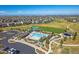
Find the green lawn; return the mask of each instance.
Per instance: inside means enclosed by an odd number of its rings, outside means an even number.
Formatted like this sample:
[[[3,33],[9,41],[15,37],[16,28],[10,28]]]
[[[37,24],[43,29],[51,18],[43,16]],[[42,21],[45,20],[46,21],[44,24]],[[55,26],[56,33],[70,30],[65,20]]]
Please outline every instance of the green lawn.
[[[36,26],[34,27],[38,27],[38,29],[45,31],[51,32],[60,33],[64,32],[64,29],[51,27],[46,27],[40,26]]]

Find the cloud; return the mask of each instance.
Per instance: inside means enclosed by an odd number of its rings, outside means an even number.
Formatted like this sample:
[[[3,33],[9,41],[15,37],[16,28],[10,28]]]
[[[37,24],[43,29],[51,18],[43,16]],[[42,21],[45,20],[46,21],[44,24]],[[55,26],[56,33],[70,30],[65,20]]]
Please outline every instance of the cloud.
[[[4,11],[0,11],[0,15],[6,14],[8,12]]]
[[[79,10],[17,10],[15,11],[0,11],[0,15],[79,15]]]

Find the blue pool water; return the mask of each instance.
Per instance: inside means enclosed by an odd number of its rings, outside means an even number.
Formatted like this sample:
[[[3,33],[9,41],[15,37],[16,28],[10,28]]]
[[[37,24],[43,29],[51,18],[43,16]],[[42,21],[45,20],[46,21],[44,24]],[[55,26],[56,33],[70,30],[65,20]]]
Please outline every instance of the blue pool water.
[[[40,39],[42,37],[47,37],[48,35],[49,34],[45,34],[37,32],[35,33],[33,33],[32,36],[33,38]]]

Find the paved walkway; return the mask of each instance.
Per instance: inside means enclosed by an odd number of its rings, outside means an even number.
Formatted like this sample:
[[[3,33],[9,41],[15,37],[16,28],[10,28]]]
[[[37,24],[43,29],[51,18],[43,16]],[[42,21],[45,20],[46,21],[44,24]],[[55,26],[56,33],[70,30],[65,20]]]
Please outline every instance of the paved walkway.
[[[79,46],[79,44],[63,44],[63,46],[75,46],[73,47],[78,46]]]
[[[46,54],[53,52],[51,46],[53,42],[59,45],[61,43],[59,43],[54,40],[58,40],[63,38],[62,35],[63,34],[58,34],[62,36],[61,37],[56,39],[54,38],[58,36],[55,36],[49,39],[51,40],[49,44],[49,49],[47,53]]]

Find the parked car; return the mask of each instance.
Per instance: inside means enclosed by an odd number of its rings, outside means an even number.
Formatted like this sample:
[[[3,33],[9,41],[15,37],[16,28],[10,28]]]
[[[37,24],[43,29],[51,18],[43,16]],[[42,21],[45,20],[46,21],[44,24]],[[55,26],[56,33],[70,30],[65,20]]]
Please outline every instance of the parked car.
[[[10,48],[12,49],[8,50],[8,53],[11,54],[19,54],[20,52],[20,51],[14,48]]]

